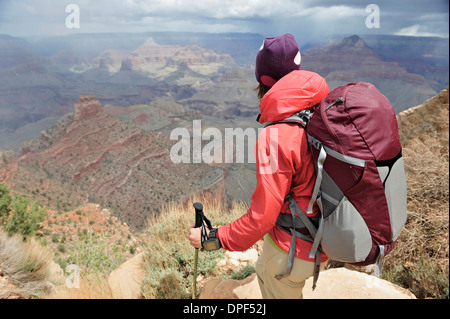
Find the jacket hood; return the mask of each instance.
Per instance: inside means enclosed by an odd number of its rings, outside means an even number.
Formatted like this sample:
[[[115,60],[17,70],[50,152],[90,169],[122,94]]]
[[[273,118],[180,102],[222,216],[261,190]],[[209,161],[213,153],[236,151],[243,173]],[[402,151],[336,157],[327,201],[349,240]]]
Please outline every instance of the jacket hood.
[[[261,101],[260,106],[261,115],[258,120],[261,124],[272,121],[279,121],[284,119],[299,111],[311,108],[322,100],[330,91],[325,79],[316,73],[303,70],[296,70],[288,74],[275,83],[273,87],[266,93]]]

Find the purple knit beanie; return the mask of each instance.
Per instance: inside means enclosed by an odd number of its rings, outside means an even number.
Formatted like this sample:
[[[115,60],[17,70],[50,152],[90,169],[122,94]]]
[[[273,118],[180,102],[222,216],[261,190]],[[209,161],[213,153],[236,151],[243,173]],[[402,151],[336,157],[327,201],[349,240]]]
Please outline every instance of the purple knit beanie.
[[[292,34],[287,33],[280,36],[268,38],[265,39],[256,57],[255,75],[258,82],[266,86],[271,87],[281,78],[292,71],[300,69],[301,56],[297,42]]]

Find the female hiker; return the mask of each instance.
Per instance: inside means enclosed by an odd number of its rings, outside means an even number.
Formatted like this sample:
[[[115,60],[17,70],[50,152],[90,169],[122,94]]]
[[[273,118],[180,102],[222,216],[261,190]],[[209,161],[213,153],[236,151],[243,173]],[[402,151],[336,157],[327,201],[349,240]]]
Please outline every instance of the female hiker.
[[[263,298],[302,298],[302,290],[306,279],[314,274],[315,259],[308,256],[312,243],[299,238],[295,239],[295,257],[291,273],[286,273],[288,262],[288,254],[292,236],[276,224],[279,214],[290,214],[289,202],[285,200],[289,194],[306,213],[312,195],[315,181],[315,169],[304,128],[296,123],[275,123],[264,128],[260,134],[255,148],[257,175],[257,183],[248,212],[235,221],[210,232],[210,240],[216,240],[219,246],[227,250],[244,251],[264,237],[263,251],[256,264],[256,271]],[[300,70],[301,55],[295,38],[289,33],[277,37],[266,38],[256,58],[255,74],[259,85],[257,89],[261,113],[257,121],[264,123],[280,121],[302,110],[311,109],[330,92],[326,81],[316,73]],[[192,246],[202,248],[201,228],[191,227],[187,236]],[[326,255],[320,253],[321,268],[327,260]],[[319,212],[318,207],[314,206],[313,211],[308,217],[316,216]],[[296,229],[301,233],[306,229]]]

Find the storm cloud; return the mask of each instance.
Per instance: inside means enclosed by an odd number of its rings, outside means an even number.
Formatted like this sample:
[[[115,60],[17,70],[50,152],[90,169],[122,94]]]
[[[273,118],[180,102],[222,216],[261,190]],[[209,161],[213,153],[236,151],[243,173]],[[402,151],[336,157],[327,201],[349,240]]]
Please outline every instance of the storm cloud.
[[[424,1],[418,0],[380,1],[372,2],[379,7],[380,28],[367,28],[366,19],[370,12],[366,11],[367,2],[357,1],[308,0],[304,1],[284,0],[130,0],[43,0],[39,1],[29,0],[16,1],[10,0],[0,0],[0,32],[17,36],[66,34],[73,33],[110,32],[184,31],[203,32],[251,32],[269,36],[289,32],[304,41],[309,41],[332,34],[391,34],[415,36],[436,36],[448,38],[449,30],[448,0],[438,0]],[[76,4],[80,10],[80,29],[68,29],[64,23],[68,14],[65,10],[70,3]]]

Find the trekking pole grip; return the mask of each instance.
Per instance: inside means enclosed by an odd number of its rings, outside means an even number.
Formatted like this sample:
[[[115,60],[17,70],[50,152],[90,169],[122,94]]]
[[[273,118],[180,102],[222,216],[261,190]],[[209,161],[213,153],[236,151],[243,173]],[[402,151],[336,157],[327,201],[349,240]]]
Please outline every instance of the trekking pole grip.
[[[203,206],[201,203],[197,202],[193,204],[193,205],[195,209],[195,226],[196,228],[202,226],[203,218]],[[193,283],[192,299],[196,299],[196,292],[197,274],[198,254],[199,249],[195,248],[194,266]]]
[[[202,225],[203,217],[203,206],[201,203],[197,202],[193,204],[193,205],[195,209],[195,226],[196,228],[201,226]]]

